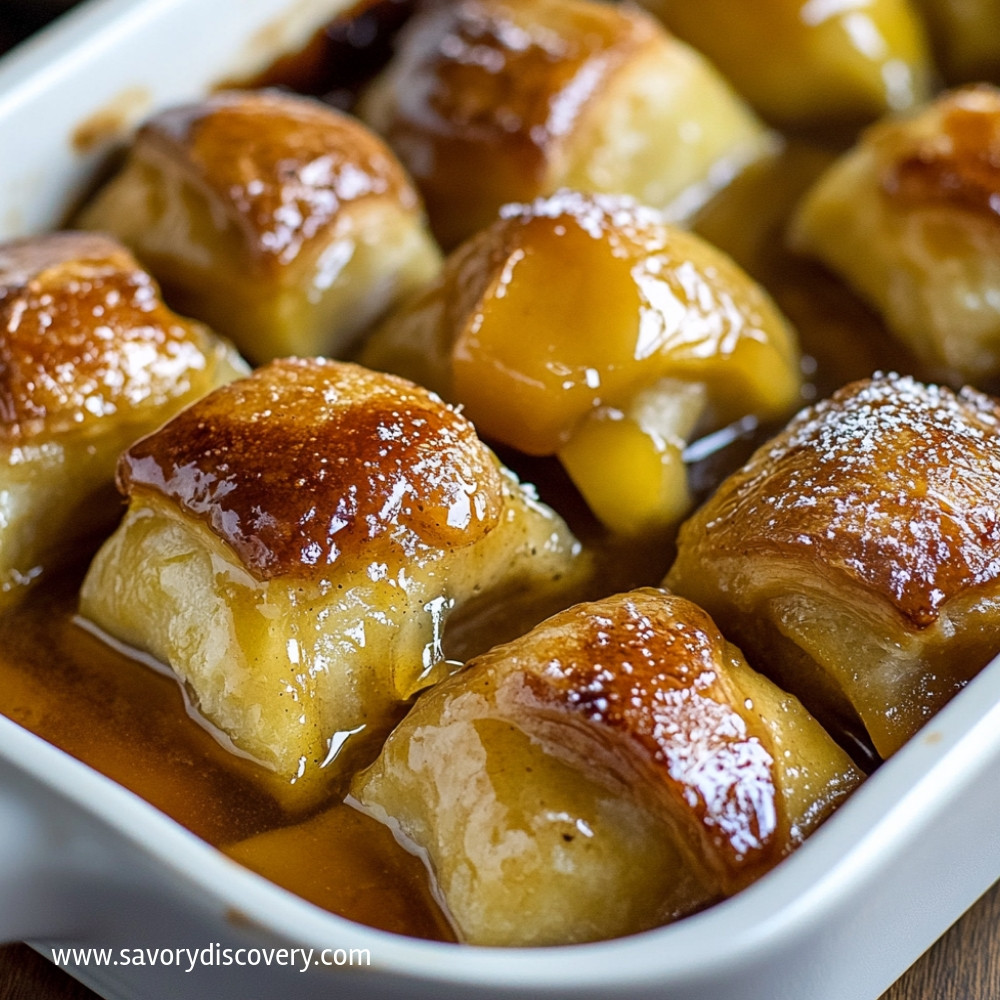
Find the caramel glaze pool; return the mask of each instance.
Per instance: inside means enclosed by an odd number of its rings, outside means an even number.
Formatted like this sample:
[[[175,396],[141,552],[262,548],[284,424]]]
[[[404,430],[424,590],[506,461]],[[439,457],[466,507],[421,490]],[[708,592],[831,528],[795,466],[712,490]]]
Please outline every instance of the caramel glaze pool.
[[[413,936],[451,939],[450,929],[431,896],[423,864],[399,848],[386,828],[346,806],[336,805],[313,818],[288,817],[254,779],[252,764],[233,755],[188,714],[178,683],[106,646],[75,620],[77,590],[86,562],[34,591],[22,606],[0,620],[0,712],[135,793],[214,846],[313,903],[360,923]]]
[[[449,923],[434,900],[423,863],[402,849],[386,827],[333,799],[308,814],[288,814],[267,791],[257,765],[228,751],[189,709],[177,679],[104,643],[77,617],[77,594],[92,553],[86,552],[73,565],[34,588],[20,605],[0,616],[0,713],[130,790],[233,859],[318,906],[359,923],[415,937],[454,940]],[[667,568],[671,550],[643,545],[626,548],[601,546],[598,556],[606,570],[594,575],[615,591],[658,580]],[[476,639],[476,646],[510,638],[530,626],[516,619],[496,623],[496,633]],[[568,487],[555,476],[547,488],[562,491]],[[563,504],[579,505],[568,495]],[[455,626],[461,644],[463,626]]]

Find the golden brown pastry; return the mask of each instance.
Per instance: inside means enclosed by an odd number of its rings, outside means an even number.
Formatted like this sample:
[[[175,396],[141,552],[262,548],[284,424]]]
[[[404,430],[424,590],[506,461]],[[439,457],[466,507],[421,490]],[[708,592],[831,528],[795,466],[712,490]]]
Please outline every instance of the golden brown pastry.
[[[423,696],[388,740],[376,762],[358,776],[351,791],[357,806],[396,829],[398,838],[427,861],[439,896],[462,941],[488,945],[550,945],[620,936],[662,924],[736,892],[771,868],[801,842],[860,781],[860,773],[800,704],[753,671],[702,610],[682,598],[649,588],[571,607],[521,638],[478,657],[462,671]]]
[[[47,570],[78,555],[78,545],[113,526],[121,511],[112,485],[118,452],[200,395],[247,370],[235,351],[200,324],[181,318],[162,305],[156,285],[122,246],[104,236],[66,232],[0,244],[0,608],[15,603]]]
[[[966,380],[978,383],[1000,372],[1000,90],[985,85],[947,93],[913,116],[887,121],[871,128],[854,148],[836,162],[807,195],[793,225],[791,237],[794,248],[820,258],[881,312],[887,325],[929,368],[936,378],[957,383]]]
[[[730,477],[679,532],[679,555],[665,583],[704,607],[754,664],[796,695],[821,721],[848,731],[859,717],[880,756],[890,755],[1000,650],[996,623],[1000,607],[1000,404],[968,388],[959,394],[894,374],[852,384],[796,417],[776,439],[760,448],[744,468]]]
[[[785,127],[824,126],[865,122],[912,106],[928,96],[931,70],[923,22],[909,0],[852,0],[848,3],[813,0],[640,0],[641,4],[655,12],[672,32],[704,54],[766,119]]]
[[[633,8],[584,0],[462,0],[429,5],[409,24],[391,64],[363,97],[358,113],[389,140],[424,193],[433,229],[445,247],[451,247],[494,220],[500,205],[548,194],[563,186],[598,192],[627,193],[648,204],[684,215],[774,145],[774,139],[708,63],[688,47],[667,35],[653,19]]]
[[[1000,83],[1000,0],[918,0],[918,6],[925,15],[938,62],[949,82],[962,83],[987,80]]]
[[[597,516],[616,532],[637,533],[677,521],[690,505],[683,451],[692,432],[712,430],[747,417],[782,420],[799,405],[800,378],[796,337],[768,296],[728,258],[700,239],[665,223],[658,214],[627,199],[563,191],[530,204],[506,206],[502,219],[452,253],[440,277],[396,312],[368,340],[365,363],[401,373],[460,403],[483,435],[534,456],[556,454]]]
[[[319,358],[279,360],[203,399],[122,455],[118,484],[130,501],[123,524],[95,558],[82,588],[81,614],[113,638],[166,664],[182,679],[199,714],[275,775],[275,791],[291,803],[307,803],[371,755],[410,697],[454,669],[441,650],[445,624],[457,607],[482,596],[501,604],[508,591],[546,592],[576,567],[578,547],[559,519],[521,487],[477,438],[470,422],[428,392],[398,378]]]
[[[139,130],[122,171],[105,186],[80,216],[83,227],[112,231],[135,251],[162,283],[169,302],[187,314],[197,316],[232,338],[246,356],[257,363],[283,356],[341,353],[396,299],[435,275],[441,256],[424,225],[422,205],[403,169],[387,147],[358,121],[310,99],[271,92],[229,92],[161,112]]]

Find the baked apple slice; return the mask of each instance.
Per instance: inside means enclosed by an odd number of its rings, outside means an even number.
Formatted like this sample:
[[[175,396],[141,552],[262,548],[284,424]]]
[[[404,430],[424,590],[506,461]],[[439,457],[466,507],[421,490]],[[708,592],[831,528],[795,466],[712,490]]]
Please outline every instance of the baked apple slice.
[[[658,14],[669,30],[704,54],[767,120],[788,129],[857,125],[916,105],[928,97],[933,73],[923,21],[911,0],[851,0],[847,2],[822,3],[815,0],[758,0],[750,5],[742,0],[640,0],[641,4]]]
[[[506,206],[500,220],[453,252],[439,277],[395,312],[371,335],[362,356],[367,365],[403,373],[462,406],[483,436],[531,455],[557,455],[597,517],[620,535],[639,534],[675,523],[691,505],[683,450],[692,436],[742,421],[784,419],[799,405],[801,379],[796,335],[766,293],[727,257],[703,240],[663,221],[661,215],[626,198],[562,191],[529,204]]]

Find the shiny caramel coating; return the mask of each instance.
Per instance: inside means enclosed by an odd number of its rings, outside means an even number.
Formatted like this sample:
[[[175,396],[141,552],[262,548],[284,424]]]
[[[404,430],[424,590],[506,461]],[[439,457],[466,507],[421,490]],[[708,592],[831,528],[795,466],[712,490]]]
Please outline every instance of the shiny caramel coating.
[[[100,234],[62,232],[0,244],[0,522],[3,526],[0,565],[0,607],[15,603],[42,574],[96,543],[121,514],[113,489],[114,466],[122,449],[210,389],[247,371],[234,349],[198,323],[181,318],[162,304],[156,284],[122,245]]]
[[[886,131],[870,140],[883,158],[880,180],[881,191],[889,202],[903,209],[918,209],[925,206],[939,205],[967,211],[972,215],[1000,217],[1000,91],[987,85],[955,92],[939,101],[936,112],[922,129]]]
[[[765,445],[680,529],[678,558],[666,583],[706,607],[760,669],[772,672],[818,716],[829,718],[850,710],[860,717],[880,755],[890,756],[1000,649],[987,623],[998,614],[997,583],[1000,567],[1000,405],[970,388],[958,394],[905,377],[880,375],[848,386],[796,417],[781,435]]]
[[[438,250],[423,227],[422,203],[401,166],[387,146],[360,122],[314,100],[270,91],[223,92],[198,102],[162,110],[139,129],[124,167],[85,208],[79,220],[86,228],[111,230],[129,245],[161,280],[170,301],[227,333],[257,363],[288,354],[320,354],[342,349],[397,297],[434,275],[439,262]]]
[[[427,5],[406,28],[391,65],[362,98],[359,112],[400,155],[424,196],[435,234],[448,249],[494,220],[501,205],[547,194],[563,186],[631,195],[662,208],[681,196],[700,201],[772,145],[772,138],[707,63],[636,8],[581,0],[465,0]]]
[[[427,391],[401,379],[328,359],[283,359],[208,396],[129,449],[119,462],[119,483],[130,499],[122,524],[93,560],[80,593],[80,614],[102,633],[176,673],[194,710],[226,744],[258,763],[261,783],[292,811],[309,808],[338,791],[357,768],[370,761],[411,698],[455,669],[444,648],[448,622],[458,615],[477,652],[513,608],[533,623],[586,572],[586,561],[565,525],[497,462],[465,418]]]
[[[8,447],[45,437],[92,429],[106,417],[137,421],[136,411],[160,409],[170,400],[191,394],[199,382],[206,379],[208,334],[203,327],[174,314],[161,301],[155,283],[121,244],[98,234],[65,232],[0,244],[0,420],[0,442]]]
[[[753,673],[703,611],[684,599],[650,588],[570,607],[513,642],[491,650],[421,699],[389,740],[375,764],[356,779],[352,793],[360,807],[393,826],[427,861],[461,940],[482,944],[556,944],[622,935],[677,918],[744,887],[772,867],[820,823],[861,778],[851,763],[799,704]],[[454,763],[460,752],[475,763],[483,777],[472,777]],[[607,879],[624,882],[608,894]]]
[[[269,92],[223,92],[199,103],[170,108],[158,114],[140,130],[136,143],[171,159],[198,186],[203,187],[241,233],[248,263],[263,271],[287,265],[315,241],[324,240],[328,226],[346,206],[387,198],[409,211],[417,211],[418,199],[402,168],[380,140],[351,119],[318,103]]]
[[[766,293],[721,252],[629,199],[562,191],[529,204],[505,206],[501,219],[450,255],[440,277],[389,317],[370,337],[363,356],[365,363],[401,373],[431,387],[461,405],[483,435],[532,455],[557,454],[599,517],[614,529],[629,534],[681,516],[689,503],[681,451],[696,428],[705,433],[749,416],[764,420],[785,418],[799,403],[800,376],[796,335]],[[610,481],[621,487],[608,496],[601,485]]]
[[[352,365],[320,359],[280,359],[202,400],[153,435],[133,445],[119,463],[119,487],[127,496],[155,491],[185,514],[203,522],[237,553],[246,569],[262,581],[282,574],[318,578],[342,562],[356,567],[387,559],[394,564],[475,543],[499,524],[502,501],[501,477],[494,459],[465,418],[416,385]]]
[[[776,783],[766,734],[739,720],[738,699],[725,673],[724,640],[701,609],[641,593],[616,603],[577,606],[537,631],[528,645],[523,639],[518,650],[491,651],[472,664],[488,671],[520,669],[519,689],[501,691],[500,699],[512,699],[526,712],[578,715],[613,743],[621,741],[656,772],[672,812],[688,820],[698,856],[737,882],[745,880],[744,872],[773,865],[786,829],[779,833]],[[703,761],[712,760],[712,769],[703,770]]]
[[[981,85],[946,93],[912,115],[886,121],[868,130],[854,147],[831,166],[804,199],[790,230],[792,245],[801,252],[818,257],[880,311],[888,327],[941,379],[959,385],[964,379],[978,385],[1000,373],[1000,215],[1000,89]]]
[[[752,4],[737,0],[641,0],[642,6],[656,12],[670,31],[706,55],[765,119],[786,128],[813,128],[841,124],[856,125],[914,106],[928,97],[932,71],[924,23],[911,0],[853,0],[849,3],[826,3],[815,0],[759,0]]]

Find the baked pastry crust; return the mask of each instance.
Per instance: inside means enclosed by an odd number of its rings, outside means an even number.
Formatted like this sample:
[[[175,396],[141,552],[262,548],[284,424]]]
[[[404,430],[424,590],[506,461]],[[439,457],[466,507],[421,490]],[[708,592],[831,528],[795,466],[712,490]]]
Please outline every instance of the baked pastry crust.
[[[414,694],[453,670],[442,649],[444,626],[456,606],[491,593],[497,602],[527,590],[533,599],[562,583],[579,564],[578,547],[558,518],[504,471],[465,418],[426,391],[397,378],[322,359],[279,360],[207,397],[126,452],[119,465],[119,486],[131,499],[123,525],[95,558],[81,591],[81,614],[105,633],[168,666],[182,679],[198,713],[272,773],[275,792],[295,806],[312,802],[377,751],[378,743]]]
[[[474,659],[465,669],[422,697],[389,739],[377,761],[356,779],[351,792],[358,807],[389,824],[413,851],[426,858],[441,899],[463,942],[494,945],[562,944],[624,935],[672,920],[743,888],[796,847],[861,779],[850,760],[798,703],[748,668],[739,651],[725,641],[705,612],[681,598],[648,588],[573,607],[550,618],[523,637]]]
[[[979,384],[1000,374],[1000,173],[1000,89],[983,85],[949,92],[911,116],[885,121],[867,131],[856,146],[835,163],[808,193],[792,225],[791,240],[795,249],[818,257],[878,309],[891,331],[921,358],[935,378],[958,384],[966,380]]]
[[[90,233],[64,232],[0,244],[0,522],[2,529],[0,568],[0,606],[12,605],[52,566],[64,564],[111,527],[121,513],[112,487],[117,453],[198,397],[247,370],[234,350],[202,325],[176,315],[163,305],[156,284],[118,242]]]
[[[853,0],[849,3],[822,4],[803,0],[759,0],[751,5],[741,0],[640,0],[641,5],[656,13],[671,32],[704,54],[767,121],[789,128],[860,124],[916,105],[929,96],[932,70],[923,22],[910,0]]]
[[[644,203],[687,215],[748,164],[773,148],[775,140],[709,64],[686,45],[667,35],[655,21],[637,9],[587,0],[464,0],[427,6],[408,26],[388,68],[363,96],[358,111],[399,153],[426,199],[433,230],[448,249],[492,222],[503,203],[529,200],[564,187],[632,195]]]
[[[395,300],[433,277],[440,263],[440,254],[425,227],[421,202],[404,171],[387,146],[357,120],[310,99],[267,91],[218,93],[201,102],[168,109],[154,116],[137,133],[122,171],[98,193],[79,217],[84,228],[112,231],[135,251],[162,283],[170,303],[228,335],[256,363],[287,355],[310,355],[342,353]]]
[[[744,419],[784,419],[800,402],[799,358],[795,334],[762,288],[719,251],[629,199],[562,191],[529,204],[506,206],[501,219],[450,255],[439,278],[394,313],[371,335],[362,356],[365,363],[410,377],[462,406],[484,436],[531,455],[557,455],[598,517],[615,531],[630,535],[677,521],[690,506],[683,450],[692,433],[710,431]]]
[[[880,375],[848,386],[796,417],[780,435],[757,451],[680,530],[677,561],[666,578],[667,585],[705,607],[754,664],[800,698],[830,728],[846,729],[859,717],[880,756],[888,757],[1000,650],[993,623],[999,611],[1000,533],[996,516],[1000,495],[1000,405],[970,388],[958,394],[896,375]]]

